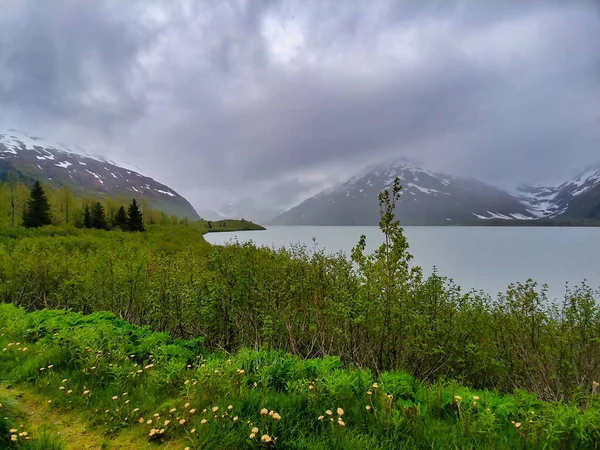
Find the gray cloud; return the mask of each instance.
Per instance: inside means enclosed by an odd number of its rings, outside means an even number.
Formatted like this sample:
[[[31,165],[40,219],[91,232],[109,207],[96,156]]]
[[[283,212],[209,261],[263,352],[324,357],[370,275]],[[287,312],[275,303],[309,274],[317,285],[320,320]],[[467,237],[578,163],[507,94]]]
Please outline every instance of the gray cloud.
[[[367,163],[394,155],[413,157],[437,169],[472,175],[506,187],[523,180],[554,181],[587,164],[596,162],[600,145],[600,11],[593,1],[500,2],[456,1],[399,2],[388,0],[338,2],[334,0],[294,1],[129,1],[4,0],[0,5],[0,122],[65,141],[80,143],[110,157],[137,163],[149,174],[179,190],[200,208],[216,207],[221,201],[254,193],[257,203],[289,205],[348,175]]]

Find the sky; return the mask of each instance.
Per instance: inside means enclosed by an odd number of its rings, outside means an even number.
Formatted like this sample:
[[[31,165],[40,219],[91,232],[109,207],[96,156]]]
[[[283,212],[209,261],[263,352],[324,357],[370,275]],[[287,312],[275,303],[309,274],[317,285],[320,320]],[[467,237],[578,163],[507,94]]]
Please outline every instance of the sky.
[[[13,128],[82,147],[118,161],[131,163],[188,198],[198,210],[217,209],[226,201],[251,197],[258,207],[286,208],[352,175],[366,165],[393,157],[407,157],[437,171],[473,176],[508,189],[521,182],[540,183],[559,182],[600,159],[600,1],[360,0],[217,0],[0,0],[0,129]]]

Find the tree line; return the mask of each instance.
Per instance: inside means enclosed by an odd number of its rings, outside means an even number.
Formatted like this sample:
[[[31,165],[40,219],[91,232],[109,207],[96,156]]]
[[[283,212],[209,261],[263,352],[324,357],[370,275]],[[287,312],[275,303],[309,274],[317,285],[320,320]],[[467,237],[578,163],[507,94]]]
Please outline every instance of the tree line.
[[[91,207],[87,204],[84,206],[83,219],[83,225],[85,228],[106,229],[117,228],[123,231],[140,232],[145,231],[142,214],[134,197],[126,212],[123,205],[120,206],[117,213],[111,221],[107,220],[104,208],[100,200],[93,203]],[[40,181],[36,180],[30,192],[23,214],[23,226],[27,228],[36,228],[48,225],[52,225],[52,216],[50,203]]]
[[[51,224],[55,226],[72,226],[85,229],[85,206],[91,211],[95,204],[99,202],[104,210],[107,226],[112,227],[116,220],[122,220],[116,217],[122,205],[127,213],[127,205],[131,202],[131,198],[126,198],[122,196],[99,199],[78,191],[67,185],[56,188],[44,183],[40,183],[50,206]],[[33,185],[25,178],[12,171],[6,175],[4,182],[0,181],[0,227],[17,227],[22,225]],[[172,215],[168,215],[162,211],[151,207],[145,197],[136,202],[140,211],[145,225],[159,224],[164,225],[184,225],[188,222],[187,218],[182,218]]]

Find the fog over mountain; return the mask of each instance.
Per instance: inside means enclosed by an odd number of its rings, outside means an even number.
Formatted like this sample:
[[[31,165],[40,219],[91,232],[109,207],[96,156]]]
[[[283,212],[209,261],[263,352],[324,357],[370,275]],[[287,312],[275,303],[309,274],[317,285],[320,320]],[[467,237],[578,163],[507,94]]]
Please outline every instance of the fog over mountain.
[[[116,161],[127,161],[186,197],[197,210],[219,211],[246,198],[259,211],[281,211],[350,178],[365,167],[391,158],[407,157],[433,171],[477,179],[508,190],[522,183],[555,185],[600,161],[600,9],[598,1],[451,1],[348,0],[343,7],[338,0],[277,1],[101,0],[90,2],[70,0],[2,0],[0,8],[0,129],[14,128],[60,142],[72,143]]]

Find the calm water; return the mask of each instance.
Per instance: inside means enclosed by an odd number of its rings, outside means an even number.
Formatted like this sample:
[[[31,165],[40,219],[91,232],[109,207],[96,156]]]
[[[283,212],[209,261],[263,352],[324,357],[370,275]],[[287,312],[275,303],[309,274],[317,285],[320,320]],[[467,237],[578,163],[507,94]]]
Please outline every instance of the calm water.
[[[600,228],[498,227],[404,227],[409,242],[414,264],[420,265],[429,274],[435,265],[440,274],[450,277],[464,289],[482,289],[492,295],[505,290],[509,283],[532,278],[540,284],[548,284],[550,297],[563,297],[565,283],[576,284],[585,280],[593,287],[600,287]],[[294,243],[302,243],[312,247],[314,237],[318,247],[330,252],[343,251],[349,255],[352,247],[356,245],[361,234],[365,234],[367,238],[367,250],[371,251],[384,240],[377,227],[306,227],[270,227],[265,231],[214,233],[205,236],[208,241],[215,244],[225,243],[235,238],[241,241],[253,240],[257,245],[281,247]]]

